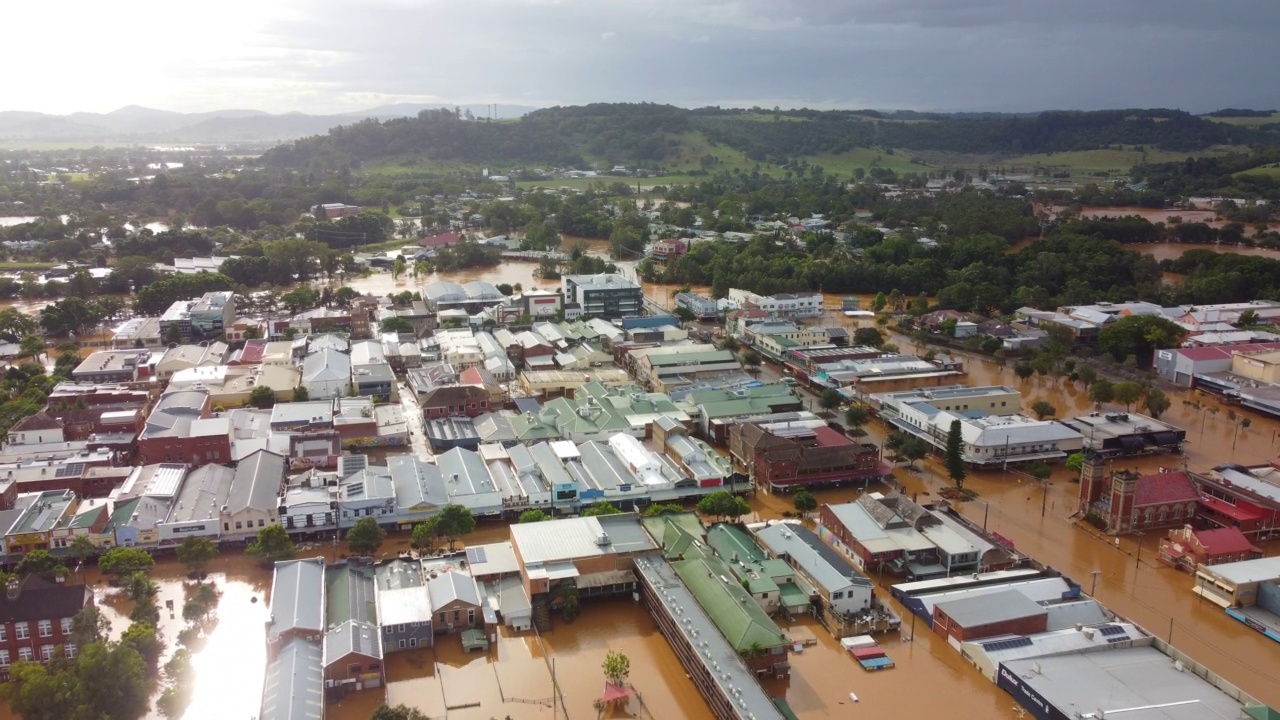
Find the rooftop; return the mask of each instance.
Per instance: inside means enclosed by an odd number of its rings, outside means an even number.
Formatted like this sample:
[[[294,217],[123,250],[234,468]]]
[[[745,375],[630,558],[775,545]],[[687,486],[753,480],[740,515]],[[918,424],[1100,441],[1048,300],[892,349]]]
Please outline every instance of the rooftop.
[[[656,550],[656,546],[645,532],[633,513],[609,516],[568,518],[536,523],[517,524],[510,527],[512,542],[526,565],[578,559],[614,553]]]
[[[1201,571],[1218,576],[1237,585],[1256,582],[1271,582],[1280,579],[1280,556],[1200,567]]]
[[[1019,591],[1010,589],[980,596],[966,597],[935,604],[935,608],[944,613],[955,623],[963,627],[976,627],[1014,619],[1037,616],[1047,614],[1045,608]]]
[[[325,593],[325,562],[323,558],[316,558],[284,561],[275,563],[271,594],[271,618],[268,631],[271,638],[294,631],[305,634],[323,632],[326,626],[323,607],[323,600]]]

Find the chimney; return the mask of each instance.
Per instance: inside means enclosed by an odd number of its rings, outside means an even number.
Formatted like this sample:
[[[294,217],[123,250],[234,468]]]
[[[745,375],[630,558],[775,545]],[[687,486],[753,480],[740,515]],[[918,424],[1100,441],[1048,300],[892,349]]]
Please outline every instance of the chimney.
[[[6,595],[9,600],[16,600],[20,594],[20,584],[18,578],[11,577],[6,584]]]

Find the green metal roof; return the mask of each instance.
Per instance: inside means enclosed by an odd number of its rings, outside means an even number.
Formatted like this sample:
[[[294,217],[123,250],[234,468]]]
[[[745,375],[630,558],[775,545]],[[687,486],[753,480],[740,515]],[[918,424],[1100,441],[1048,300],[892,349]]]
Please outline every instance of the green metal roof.
[[[798,586],[793,583],[783,583],[779,586],[780,592],[781,603],[784,607],[791,608],[803,607],[810,604],[810,597]]]
[[[696,539],[701,539],[706,530],[696,513],[678,513],[652,517],[646,517],[641,520],[642,525],[652,538],[663,547],[666,557],[680,557]]]
[[[736,526],[724,523],[717,523],[711,527],[707,534],[707,544],[714,548],[721,558],[729,561],[736,556],[741,561],[754,564],[762,562],[768,559],[768,555],[756,544],[744,530]]]
[[[143,498],[139,497],[122,504],[117,505],[115,511],[112,513],[104,530],[107,531],[127,525],[142,499]]]
[[[783,335],[770,335],[766,337],[770,337],[779,347],[787,348],[799,346],[799,344]]]
[[[725,563],[712,555],[672,562],[678,575],[703,609],[737,652],[744,652],[756,644],[765,649],[787,644],[787,639],[777,626],[733,577]]]

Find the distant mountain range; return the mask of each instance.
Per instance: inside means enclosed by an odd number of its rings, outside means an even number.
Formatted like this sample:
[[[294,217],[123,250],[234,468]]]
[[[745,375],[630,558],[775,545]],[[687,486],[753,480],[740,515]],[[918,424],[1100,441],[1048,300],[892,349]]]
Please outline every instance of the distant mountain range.
[[[371,118],[382,120],[414,116],[422,110],[456,106],[450,103],[385,105],[354,113],[327,115],[311,115],[300,113],[272,114],[257,110],[231,109],[199,113],[180,113],[130,105],[108,113],[77,113],[62,115],[17,111],[0,111],[0,141],[12,145],[27,141],[35,143],[61,142],[178,142],[201,143],[250,142],[271,143],[325,133],[332,128]],[[532,107],[500,104],[497,108],[499,118],[515,118],[537,108]],[[488,106],[460,106],[464,112],[469,110],[477,117],[488,117]]]

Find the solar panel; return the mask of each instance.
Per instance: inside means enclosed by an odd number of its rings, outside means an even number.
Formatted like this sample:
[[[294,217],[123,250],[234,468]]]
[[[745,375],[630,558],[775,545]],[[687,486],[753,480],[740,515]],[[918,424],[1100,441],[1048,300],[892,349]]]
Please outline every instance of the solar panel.
[[[482,547],[472,547],[466,549],[466,556],[469,563],[472,564],[480,563],[482,564],[487,562],[487,556],[486,549]]]
[[[1126,634],[1126,630],[1124,627],[1115,625],[1107,625],[1099,628],[1099,633],[1104,636],[1112,636]]]
[[[1107,638],[1107,643],[1111,644],[1129,641],[1131,638],[1127,635]]]
[[[1000,651],[1024,647],[1029,647],[1033,645],[1033,641],[1025,637],[1019,637],[1010,639],[989,642],[982,644],[983,649],[987,651]]]
[[[85,467],[85,463],[72,463],[57,468],[55,472],[55,478],[73,477],[77,477],[82,475]]]

